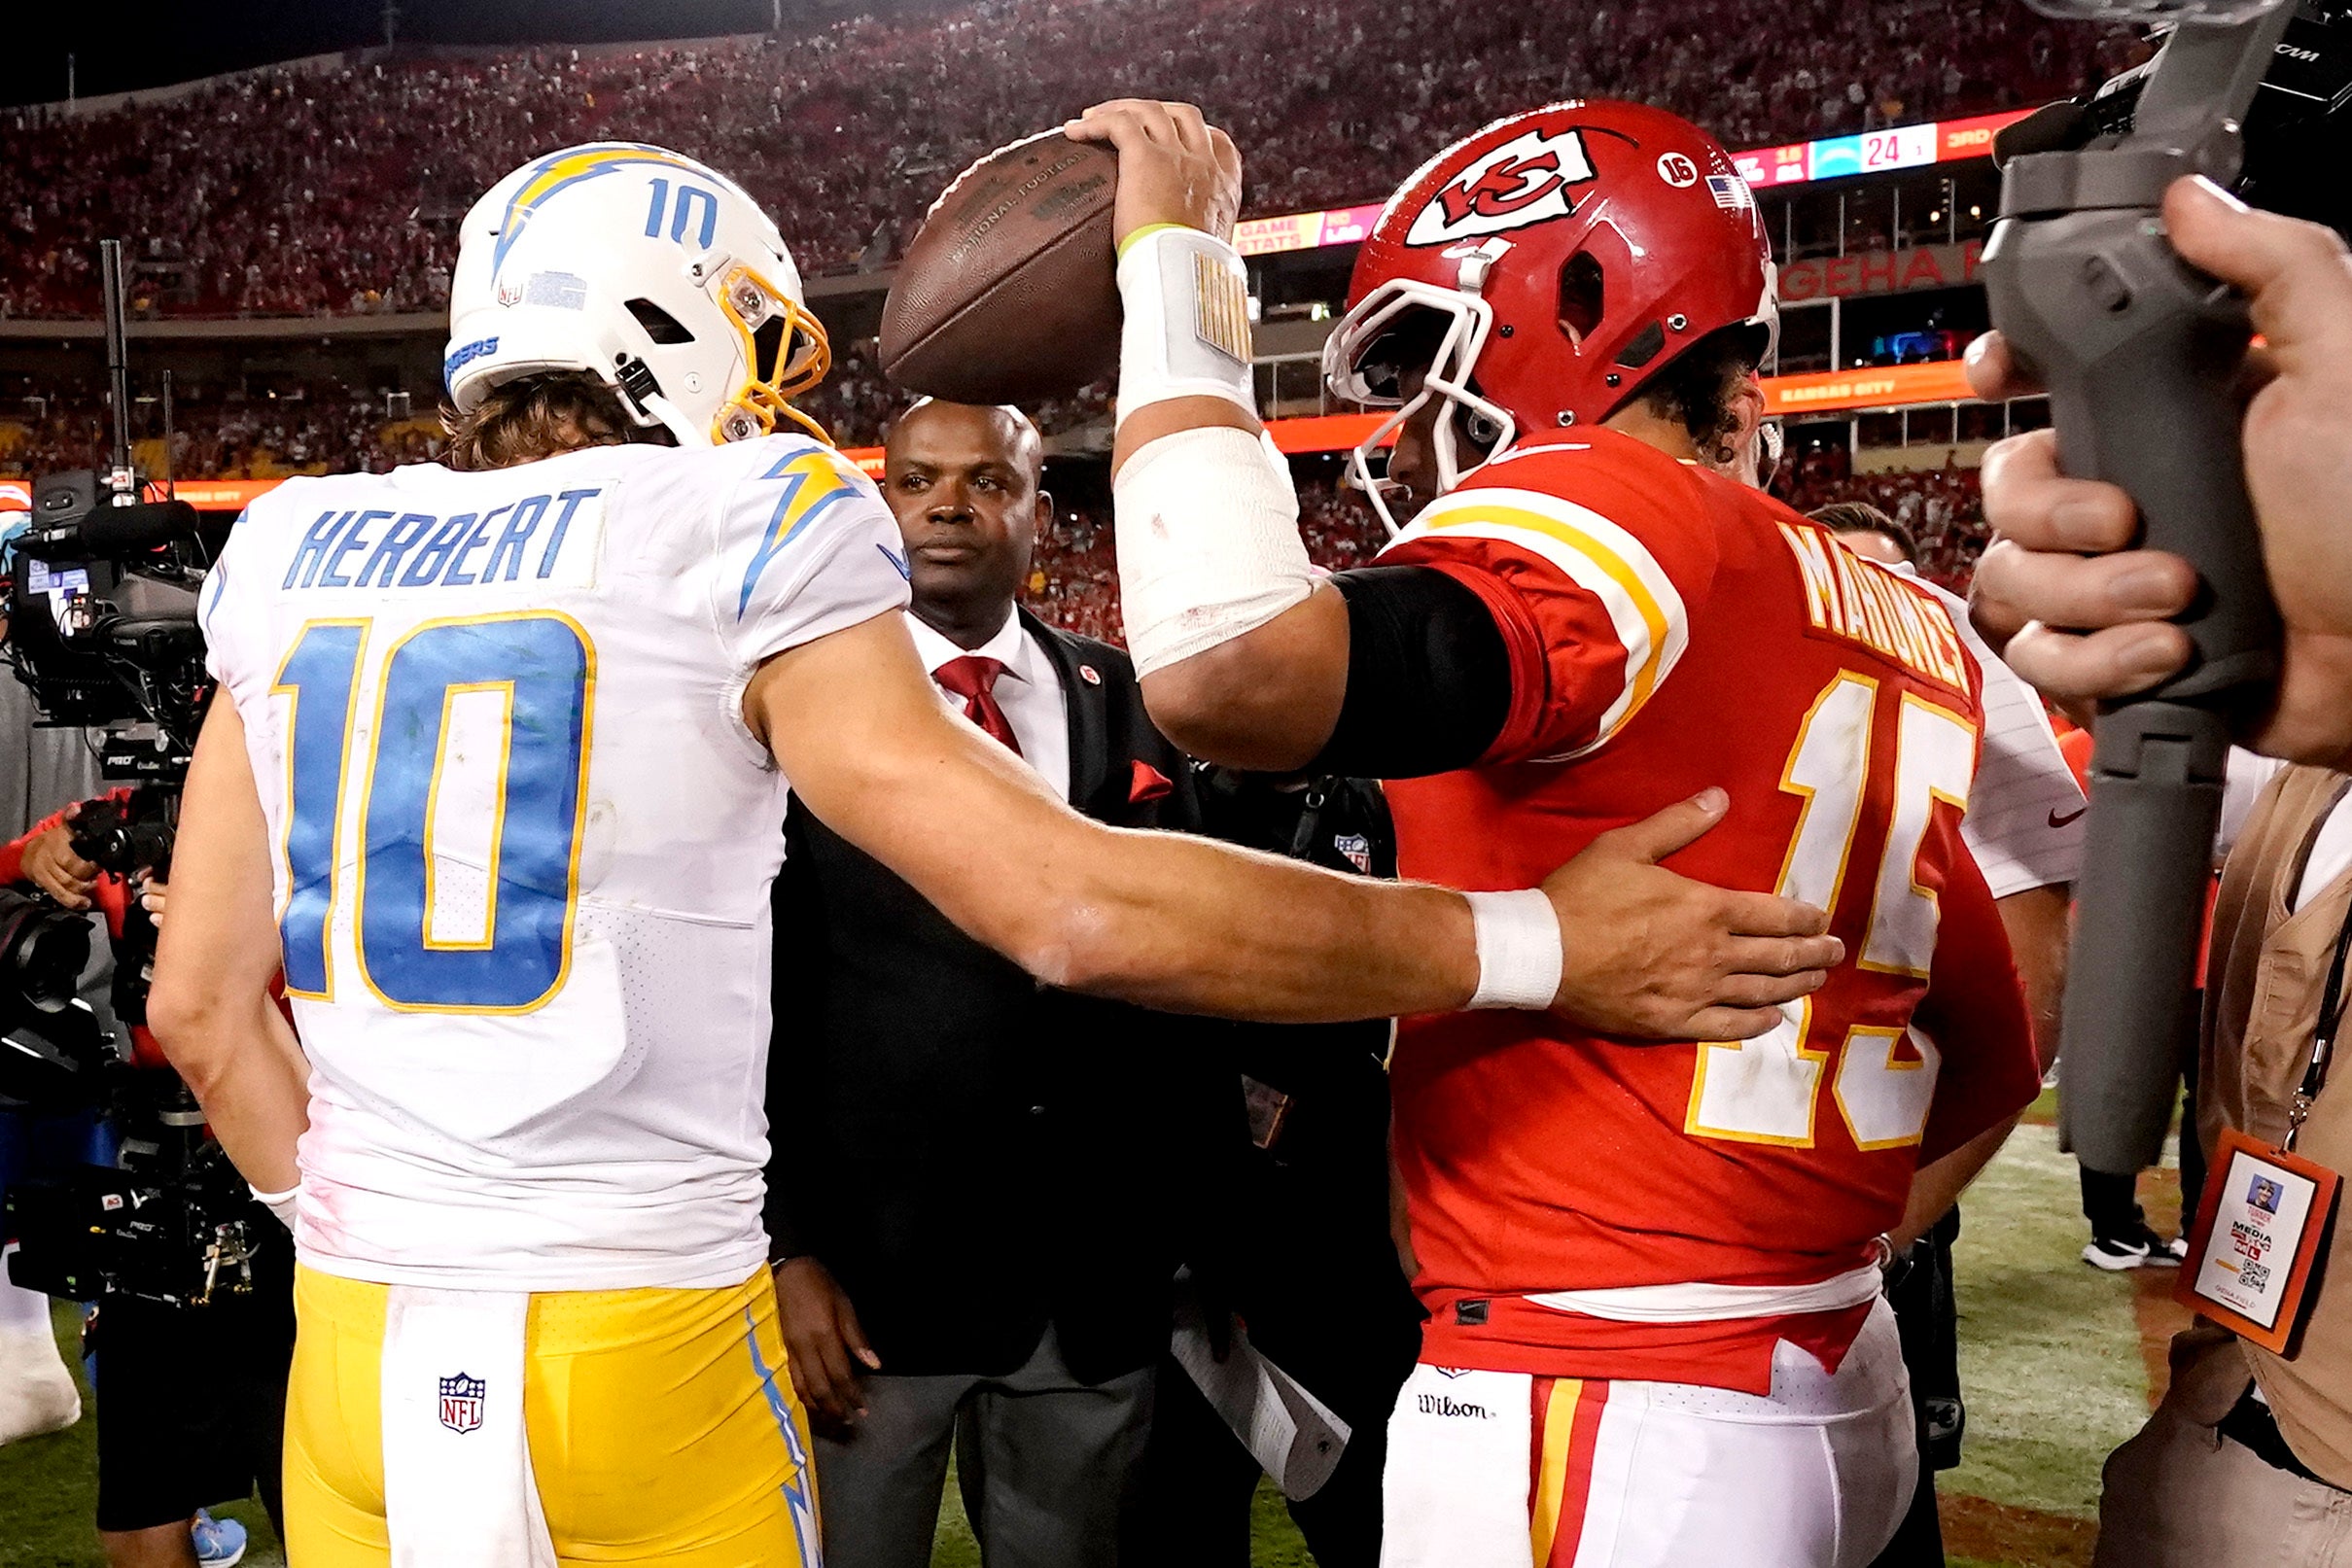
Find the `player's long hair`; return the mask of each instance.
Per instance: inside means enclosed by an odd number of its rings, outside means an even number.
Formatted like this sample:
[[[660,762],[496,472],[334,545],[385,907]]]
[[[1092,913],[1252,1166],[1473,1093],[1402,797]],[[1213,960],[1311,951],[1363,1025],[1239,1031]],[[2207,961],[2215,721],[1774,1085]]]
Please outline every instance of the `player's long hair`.
[[[676,443],[666,429],[640,427],[623,413],[616,395],[593,376],[579,371],[558,371],[523,377],[491,390],[472,411],[461,413],[445,402],[439,416],[448,443],[442,462],[454,470],[474,471],[515,466],[588,446],[636,442]]]

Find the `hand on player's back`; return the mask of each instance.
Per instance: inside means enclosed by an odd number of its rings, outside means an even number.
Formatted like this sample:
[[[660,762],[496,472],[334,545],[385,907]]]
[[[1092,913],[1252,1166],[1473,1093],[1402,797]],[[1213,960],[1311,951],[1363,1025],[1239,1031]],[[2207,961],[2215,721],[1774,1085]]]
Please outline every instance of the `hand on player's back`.
[[[1122,98],[1094,106],[1064,128],[1075,140],[1111,143],[1119,155],[1119,184],[1113,217],[1113,241],[1153,225],[1174,225],[1201,229],[1223,239],[1231,236],[1240,204],[1242,168],[1239,153],[1226,133],[1207,124],[1199,109],[1189,104]]]
[[[2352,258],[2327,228],[2247,209],[2200,180],[2182,180],[2166,195],[2165,216],[2175,246],[2189,261],[2245,290],[2265,346],[2243,431],[2246,474],[2285,631],[2285,661],[2277,708],[2250,740],[2271,755],[2339,765],[2352,750],[2352,536],[2341,525],[2352,496]],[[2044,431],[1999,443],[1983,464],[1985,511],[1997,537],[1979,566],[1973,611],[1983,629],[2016,670],[2054,699],[2084,701],[2145,690],[2181,669],[2192,652],[2187,635],[2167,621],[2187,607],[2198,588],[2195,575],[2178,556],[2132,548],[2138,524],[2128,496],[2113,485],[2061,476],[2054,433]],[[1978,396],[1997,400],[2035,392],[1995,335],[1972,345],[1969,372]]]
[[[1710,789],[1634,823],[1600,836],[1543,884],[1561,922],[1564,958],[1562,986],[1552,1011],[1587,1028],[1606,1033],[1668,1039],[1732,1040],[1755,1037],[1781,1022],[1779,1004],[1816,992],[1844,954],[1843,942],[1826,934],[1828,916],[1812,906],[1768,894],[1730,890],[1680,876],[1656,862],[1704,836],[1729,809],[1723,790]]]

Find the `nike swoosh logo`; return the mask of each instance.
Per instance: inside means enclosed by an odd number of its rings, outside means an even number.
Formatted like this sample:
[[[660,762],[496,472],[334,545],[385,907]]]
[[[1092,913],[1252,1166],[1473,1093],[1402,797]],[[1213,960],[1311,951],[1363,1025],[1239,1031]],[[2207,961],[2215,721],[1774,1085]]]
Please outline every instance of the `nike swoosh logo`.
[[[2048,825],[2054,828],[2063,827],[2082,818],[2088,810],[2087,806],[2063,815],[2053,809],[2048,816]]]

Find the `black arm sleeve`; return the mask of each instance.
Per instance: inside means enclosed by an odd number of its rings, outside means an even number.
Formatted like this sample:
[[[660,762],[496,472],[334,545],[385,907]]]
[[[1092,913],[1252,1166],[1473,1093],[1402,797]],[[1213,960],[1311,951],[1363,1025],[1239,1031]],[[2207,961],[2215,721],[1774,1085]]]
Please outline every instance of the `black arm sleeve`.
[[[1337,574],[1332,579],[1347,602],[1350,623],[1350,664],[1342,710],[1329,742],[1308,771],[1378,779],[1402,779],[1454,771],[1475,762],[1499,736],[1511,706],[1511,679],[1507,647],[1492,614],[1474,591],[1446,574],[1425,566],[1368,567]]]

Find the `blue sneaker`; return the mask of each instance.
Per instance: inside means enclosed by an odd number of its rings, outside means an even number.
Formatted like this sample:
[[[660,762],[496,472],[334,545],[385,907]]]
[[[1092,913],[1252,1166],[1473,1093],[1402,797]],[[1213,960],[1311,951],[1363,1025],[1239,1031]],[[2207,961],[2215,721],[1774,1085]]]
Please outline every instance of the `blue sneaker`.
[[[204,1568],[233,1568],[245,1555],[248,1543],[246,1527],[234,1519],[215,1519],[206,1512],[198,1510],[192,1527],[192,1541],[198,1563]]]

